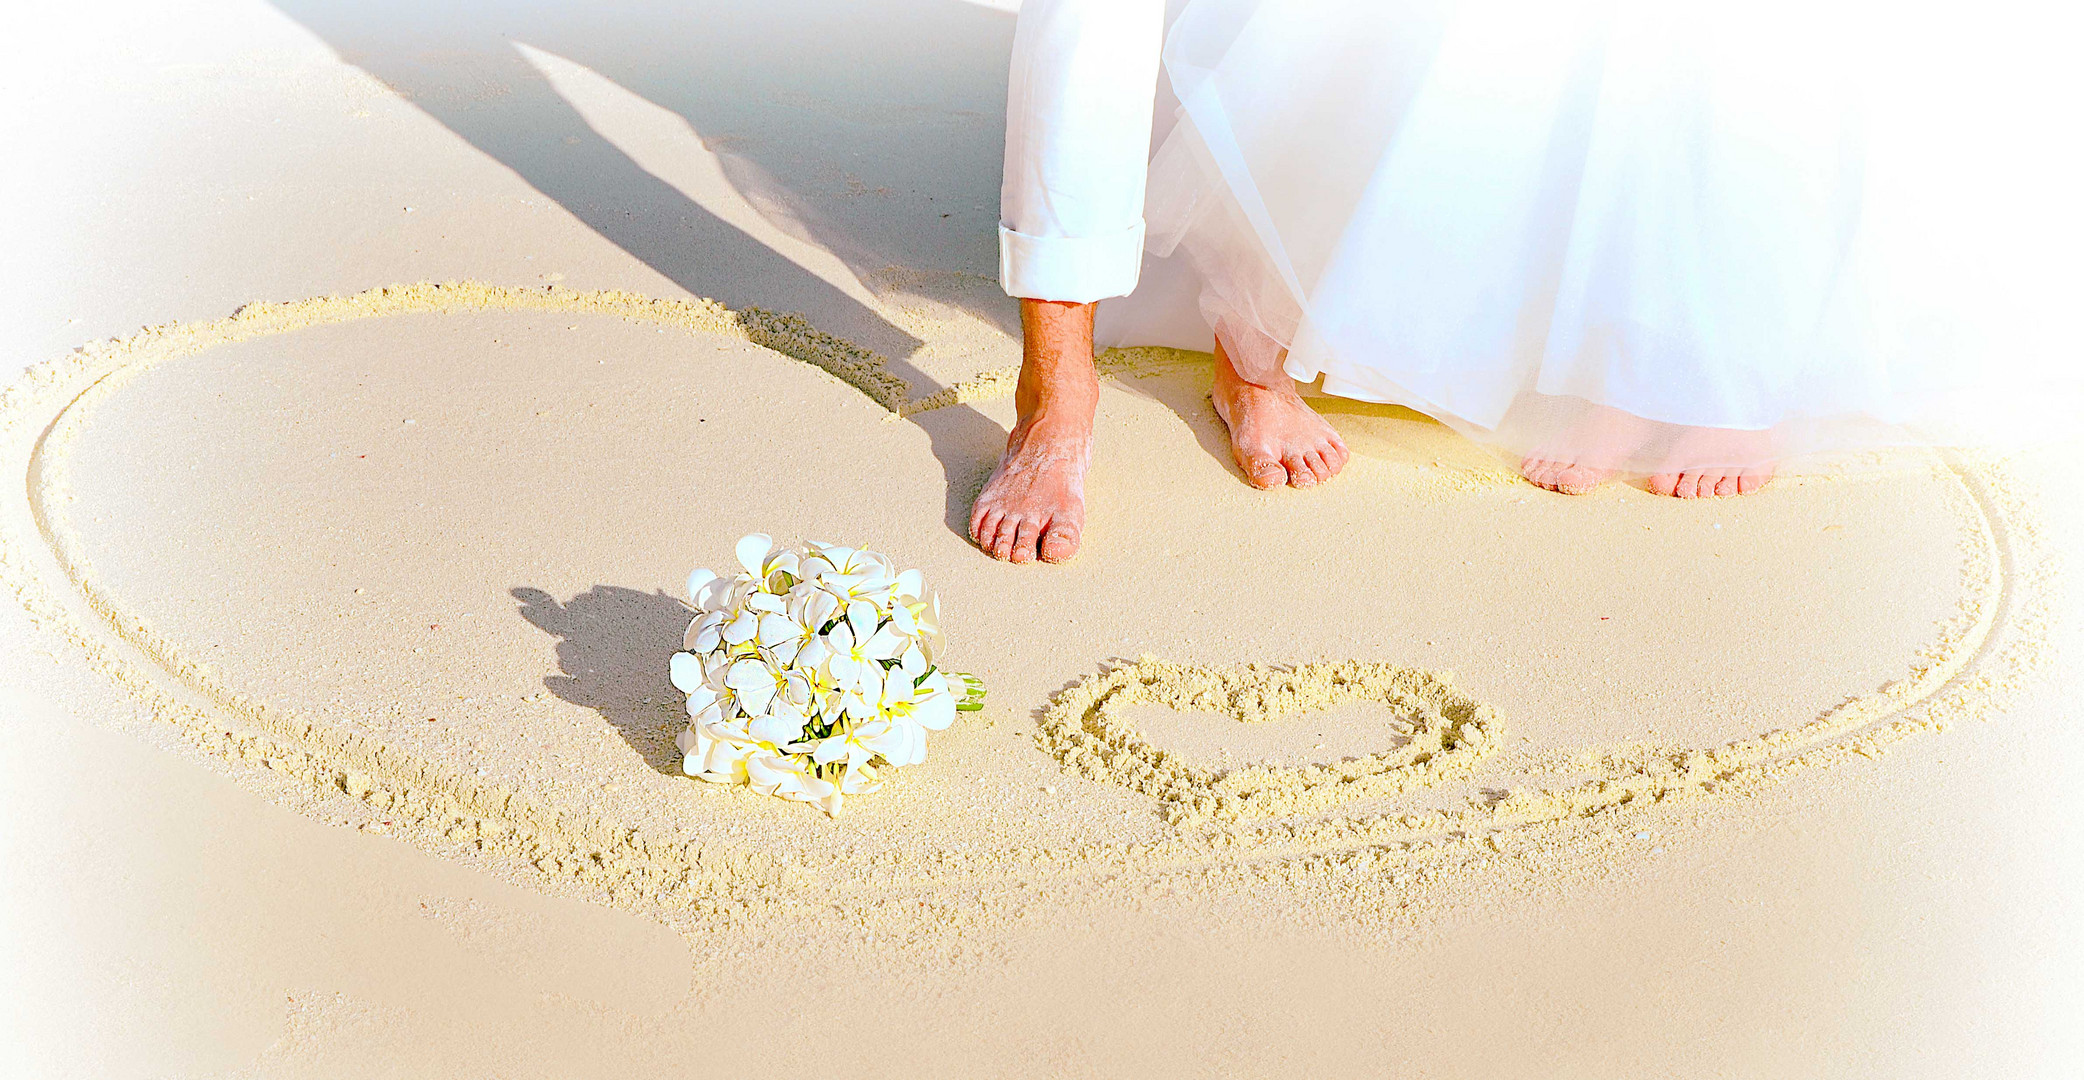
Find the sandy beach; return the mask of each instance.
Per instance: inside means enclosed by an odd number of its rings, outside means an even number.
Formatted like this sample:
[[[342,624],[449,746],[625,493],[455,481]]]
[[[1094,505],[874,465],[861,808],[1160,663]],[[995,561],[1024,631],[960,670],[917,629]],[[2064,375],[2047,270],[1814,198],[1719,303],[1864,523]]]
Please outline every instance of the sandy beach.
[[[1581,498],[1542,491],[1452,432],[1403,409],[1317,398],[1356,458],[1323,490],[1258,492],[1242,483],[1209,400],[1208,356],[1153,348],[1108,354],[1085,549],[1066,567],[995,564],[965,538],[968,509],[1011,424],[1018,318],[994,279],[998,152],[1013,5],[956,2],[450,7],[201,0],[178,6],[75,5],[0,46],[10,164],[0,171],[10,273],[1,297],[0,704],[11,753],[0,757],[0,1074],[33,1077],[1125,1076],[2062,1077],[2084,1068],[2072,1017],[2084,1009],[2084,740],[2068,722],[2084,679],[2071,567],[2084,551],[2084,489],[2063,446],[2009,457],[1908,450],[1801,472],[1745,499],[1678,501],[1619,484]],[[689,622],[688,570],[732,568],[735,539],[753,532],[871,546],[923,571],[941,597],[950,665],[983,678],[989,702],[932,739],[929,759],[839,816],[683,776],[674,739],[687,721],[666,666]]]

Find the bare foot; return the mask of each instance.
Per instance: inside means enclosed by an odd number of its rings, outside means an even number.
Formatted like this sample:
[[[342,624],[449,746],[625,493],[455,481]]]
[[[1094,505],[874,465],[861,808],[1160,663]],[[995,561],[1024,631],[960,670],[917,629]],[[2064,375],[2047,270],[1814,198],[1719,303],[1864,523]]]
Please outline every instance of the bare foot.
[[[1749,494],[1759,489],[1771,478],[1773,469],[1769,463],[1752,466],[1696,466],[1655,474],[1650,477],[1647,488],[1654,493],[1685,498]],[[1674,463],[1717,461],[1770,461],[1771,445],[1769,432],[1706,428],[1691,428],[1675,442],[1671,457]]]
[[[1615,465],[1636,449],[1646,436],[1642,421],[1626,412],[1601,406],[1591,406],[1591,411],[1581,425],[1571,432],[1567,441],[1569,445],[1534,452],[1522,460],[1522,475],[1537,486],[1567,494],[1587,494],[1615,475]]]
[[[973,505],[969,535],[988,555],[1011,562],[1064,562],[1077,552],[1085,517],[1083,482],[1089,467],[1098,385],[1092,362],[1092,305],[1025,300],[1021,301],[1024,332],[1024,357],[1015,399],[1018,418],[1002,458]]]
[[[973,506],[970,528],[972,538],[992,557],[1021,564],[1038,558],[1052,563],[1065,561],[1076,553],[1084,521],[1084,481],[1090,462],[1093,413],[1070,410],[1071,415],[1043,411],[1022,419],[1010,434],[1007,450]]]
[[[1521,470],[1524,477],[1537,486],[1562,493],[1576,495],[1590,493],[1613,475],[1612,471],[1582,464],[1572,460],[1563,460],[1541,455],[1532,455],[1522,461]]]
[[[1340,472],[1351,457],[1346,445],[1330,424],[1301,398],[1285,375],[1272,387],[1246,381],[1236,370],[1219,342],[1211,398],[1218,414],[1229,430],[1233,455],[1251,486],[1265,490],[1286,484],[1301,489],[1325,482]]]

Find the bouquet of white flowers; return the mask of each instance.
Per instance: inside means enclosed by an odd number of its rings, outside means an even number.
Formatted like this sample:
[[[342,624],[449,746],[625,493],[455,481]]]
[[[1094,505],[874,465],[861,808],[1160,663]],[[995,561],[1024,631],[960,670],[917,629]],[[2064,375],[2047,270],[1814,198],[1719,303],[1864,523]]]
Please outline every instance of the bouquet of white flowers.
[[[767,794],[815,804],[836,816],[847,796],[876,791],[891,770],[925,760],[925,731],[946,729],[958,712],[982,708],[982,683],[968,674],[942,672],[935,666],[941,640],[937,597],[927,592],[919,570],[896,571],[889,559],[872,551],[815,543],[777,551],[770,536],[755,533],[740,540],[735,551],[744,571],[730,579],[699,569],[688,578],[689,595],[698,613],[669,664],[672,684],[686,694],[690,725],[678,738],[685,773],[713,782],[747,784]]]

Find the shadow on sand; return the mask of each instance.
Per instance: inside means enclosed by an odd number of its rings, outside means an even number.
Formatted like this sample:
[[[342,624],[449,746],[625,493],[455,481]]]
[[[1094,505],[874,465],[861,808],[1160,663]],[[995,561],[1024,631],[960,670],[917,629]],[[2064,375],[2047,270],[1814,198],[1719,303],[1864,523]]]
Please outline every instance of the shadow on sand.
[[[678,775],[681,755],[673,739],[685,724],[684,696],[671,685],[667,675],[669,657],[679,649],[693,613],[685,604],[667,595],[611,586],[596,586],[563,604],[541,589],[519,587],[512,590],[523,618],[559,640],[556,649],[561,674],[544,678],[544,686],[562,700],[597,711],[648,765],[663,773]]]
[[[523,51],[523,46],[576,64],[686,121],[738,191],[772,220],[836,255],[861,279],[901,292],[909,280],[1018,338],[1017,306],[996,290],[997,211],[1012,14],[960,0],[919,0],[896,6],[843,0],[643,0],[614,4],[497,0],[275,0],[275,5],[362,69],[628,253],[693,294],[734,306],[800,313],[814,326],[875,351],[920,395],[941,387],[907,359],[923,344],[918,338],[715,214],[644,167],[595,129]],[[970,502],[1004,446],[1005,430],[966,405],[916,417],[946,475],[946,527],[966,536]],[[984,288],[933,290],[935,276],[983,283]]]
[[[729,182],[770,220],[835,254],[863,281],[902,291],[889,272],[996,280],[996,225],[1011,14],[959,0],[920,0],[902,5],[871,5],[852,0],[637,0],[628,3],[384,0],[275,0],[275,5],[365,71],[633,256],[691,292],[727,304],[801,313],[817,327],[899,360],[917,350],[920,340],[712,213],[598,133],[525,54],[524,47],[582,66],[630,94],[680,117],[720,161]],[[939,298],[1018,335],[1013,303],[983,290]]]

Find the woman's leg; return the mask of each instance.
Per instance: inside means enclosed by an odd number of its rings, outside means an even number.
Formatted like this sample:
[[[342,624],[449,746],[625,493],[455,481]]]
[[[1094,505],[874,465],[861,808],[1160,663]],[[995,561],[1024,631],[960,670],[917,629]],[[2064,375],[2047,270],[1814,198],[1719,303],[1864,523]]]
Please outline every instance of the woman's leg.
[[[1332,426],[1302,399],[1290,378],[1276,366],[1272,376],[1258,376],[1259,382],[1243,374],[1219,335],[1211,400],[1229,431],[1234,458],[1251,486],[1267,490],[1285,485],[1304,489],[1328,481],[1343,469],[1351,454]]]

